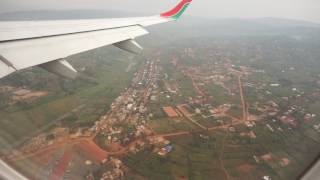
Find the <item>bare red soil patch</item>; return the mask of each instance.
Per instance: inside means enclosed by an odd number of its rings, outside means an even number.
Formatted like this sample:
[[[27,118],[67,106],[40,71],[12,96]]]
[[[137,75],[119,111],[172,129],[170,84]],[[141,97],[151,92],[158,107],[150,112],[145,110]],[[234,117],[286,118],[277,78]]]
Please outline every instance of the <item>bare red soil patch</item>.
[[[238,165],[237,170],[244,173],[250,173],[251,172],[256,168],[252,165],[248,164],[244,164],[239,166]]]
[[[179,116],[175,110],[170,106],[166,107],[163,107],[164,112],[168,115],[166,116],[173,118],[174,117],[178,117]]]
[[[96,159],[96,160],[101,162],[102,161],[108,156],[107,152],[106,152],[98,146],[93,142],[92,141],[88,141],[86,142],[82,142],[76,145],[76,147],[78,147],[82,149],[84,151],[91,156]]]

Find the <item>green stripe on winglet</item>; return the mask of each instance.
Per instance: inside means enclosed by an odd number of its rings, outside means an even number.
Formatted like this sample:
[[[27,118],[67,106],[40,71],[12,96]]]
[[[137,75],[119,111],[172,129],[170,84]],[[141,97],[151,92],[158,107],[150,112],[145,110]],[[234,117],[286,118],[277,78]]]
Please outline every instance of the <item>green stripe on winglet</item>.
[[[176,14],[172,16],[171,17],[171,18],[176,19],[177,19],[182,15],[189,5],[189,3],[185,4],[183,8]]]

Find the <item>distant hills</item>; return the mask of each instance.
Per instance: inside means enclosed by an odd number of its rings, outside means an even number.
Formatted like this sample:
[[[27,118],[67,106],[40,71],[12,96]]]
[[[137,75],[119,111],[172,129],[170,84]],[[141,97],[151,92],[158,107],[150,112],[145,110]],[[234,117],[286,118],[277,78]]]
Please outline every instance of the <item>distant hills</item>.
[[[213,37],[227,37],[250,36],[287,36],[299,38],[303,37],[316,38],[320,33],[320,24],[299,20],[272,18],[257,18],[239,19],[233,18],[225,19],[196,17],[185,16],[182,19],[175,23],[171,23],[147,28],[151,31],[162,38],[167,38],[172,41],[176,39],[208,36]],[[111,18],[137,16],[143,16],[147,14],[142,14],[126,12],[99,10],[40,10],[35,11],[25,11],[5,13],[0,14],[0,21],[31,20],[42,20],[81,19],[104,18]],[[175,33],[175,36],[166,37],[167,33]]]
[[[0,14],[0,21],[7,21],[28,20],[44,20],[65,19],[83,19],[102,18],[108,18],[123,17],[139,15],[140,14],[127,12],[122,12],[111,10],[105,11],[107,10],[38,10],[36,11],[25,11],[9,12]]]
[[[123,12],[112,10],[37,10],[35,11],[22,11],[12,12],[0,13],[0,21],[25,20],[37,20],[60,19],[81,19],[102,18],[111,18],[133,16],[138,16],[149,15],[145,14],[130,12]],[[295,26],[316,27],[320,27],[320,23],[316,23],[300,20],[287,19],[279,18],[268,18],[270,17],[262,18],[250,18],[246,19],[228,18],[225,19],[221,18],[217,19],[213,18],[195,17],[187,18],[193,22],[204,22],[213,21],[217,24],[226,23],[237,23],[242,22],[258,24],[262,24],[272,26]]]

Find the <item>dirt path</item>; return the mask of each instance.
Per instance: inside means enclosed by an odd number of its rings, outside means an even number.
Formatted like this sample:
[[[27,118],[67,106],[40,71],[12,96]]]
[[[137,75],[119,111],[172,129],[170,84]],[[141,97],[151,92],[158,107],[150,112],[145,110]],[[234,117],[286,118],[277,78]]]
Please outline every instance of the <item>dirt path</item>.
[[[65,145],[72,145],[79,144],[85,142],[92,141],[92,138],[80,138],[78,139],[68,139],[61,141],[59,141],[53,144],[39,149],[39,150],[32,152],[19,155],[7,156],[6,159],[15,161],[28,158],[34,156],[35,156],[40,153],[44,153],[50,151],[55,150]]]
[[[205,93],[199,88],[194,79],[192,75],[189,75],[189,76],[192,81],[193,86],[196,92],[201,96],[205,96]]]
[[[54,144],[47,146],[38,150],[37,151],[19,155],[11,156],[7,157],[6,159],[14,161],[20,160],[36,156],[39,154],[58,149],[65,145],[80,145],[82,146],[86,144],[90,145],[91,148],[95,149],[96,152],[100,152],[100,154],[109,155],[121,155],[127,153],[130,148],[131,147],[135,145],[140,139],[135,140],[125,147],[124,147],[117,151],[112,152],[110,151],[106,151],[101,148],[94,142],[92,137],[84,137],[86,138],[72,139],[68,139],[54,143]],[[162,134],[157,134],[149,137],[162,137],[166,138],[178,136],[189,135],[192,133],[188,131],[180,131],[182,132],[177,132]],[[208,130],[211,130],[226,129],[231,125],[227,124],[225,125],[224,125],[208,128]],[[240,124],[243,122],[239,121],[238,121],[233,123],[233,125]],[[95,146],[92,145],[95,144]]]
[[[12,155],[5,158],[11,161],[15,161],[33,157],[46,152],[55,150],[61,148],[66,145],[71,145],[73,146],[78,145],[89,154],[92,152],[97,155],[97,159],[102,159],[102,157],[105,157],[111,155],[122,155],[128,153],[130,148],[136,144],[137,142],[141,141],[141,139],[137,139],[135,140],[125,147],[122,147],[120,150],[116,151],[107,151],[99,147],[94,141],[94,136],[92,137],[83,137],[76,139],[68,139],[70,138],[60,141],[59,141],[51,145],[41,148],[37,151],[18,155]],[[148,137],[161,137],[168,138],[178,136],[189,135],[192,133],[189,131],[182,131],[178,132],[175,132],[162,134],[158,134],[154,133],[154,135]],[[232,124],[227,124],[214,127],[208,128],[205,130],[212,131],[222,129],[227,129],[232,125],[236,125],[241,124],[245,121],[240,120],[242,119],[233,118]]]
[[[225,136],[224,137],[222,142],[222,146],[221,151],[219,157],[220,167],[224,173],[227,180],[230,180],[231,178],[228,172],[224,166],[223,159],[223,155],[226,141],[227,137],[228,139],[229,131],[227,131]]]
[[[238,79],[238,83],[240,92],[240,96],[242,105],[243,113],[243,121],[247,121],[247,116],[246,105],[243,93],[243,89],[241,80],[241,76],[239,74]]]
[[[70,149],[69,149],[65,151],[63,155],[60,159],[57,164],[54,168],[52,172],[49,177],[49,180],[60,180],[65,173],[66,170],[69,164],[69,163],[72,159],[72,155],[73,155]]]
[[[179,105],[177,106],[178,112],[179,112],[188,120],[192,123],[199,127],[200,128],[204,130],[208,130],[208,128],[199,123],[193,119],[192,119],[191,115],[192,116],[191,114],[186,111],[188,110],[185,110],[183,106],[185,105]]]
[[[15,142],[11,144],[11,146],[16,148],[22,144],[26,142],[37,135],[38,135],[42,132],[43,132],[48,129],[52,126],[58,122],[59,122],[67,117],[73,113],[77,112],[86,107],[84,106],[86,105],[82,104],[76,107],[69,112],[66,113],[60,116],[55,119],[50,120],[50,123],[47,124],[36,130],[28,135],[27,135],[20,140]]]

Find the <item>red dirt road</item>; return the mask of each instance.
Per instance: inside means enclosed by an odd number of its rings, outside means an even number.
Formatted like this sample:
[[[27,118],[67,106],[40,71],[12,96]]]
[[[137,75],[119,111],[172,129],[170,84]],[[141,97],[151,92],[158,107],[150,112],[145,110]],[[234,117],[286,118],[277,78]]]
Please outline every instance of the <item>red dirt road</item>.
[[[105,159],[108,155],[108,152],[107,152],[100,148],[97,144],[92,141],[85,141],[87,142],[82,142],[76,145],[76,146],[80,148],[84,151],[90,156],[94,158],[96,160],[100,162]]]
[[[66,150],[63,155],[61,159],[60,159],[58,163],[53,170],[49,178],[49,180],[58,180],[62,179],[63,174],[64,175],[67,168],[72,158],[72,154],[71,150]]]

